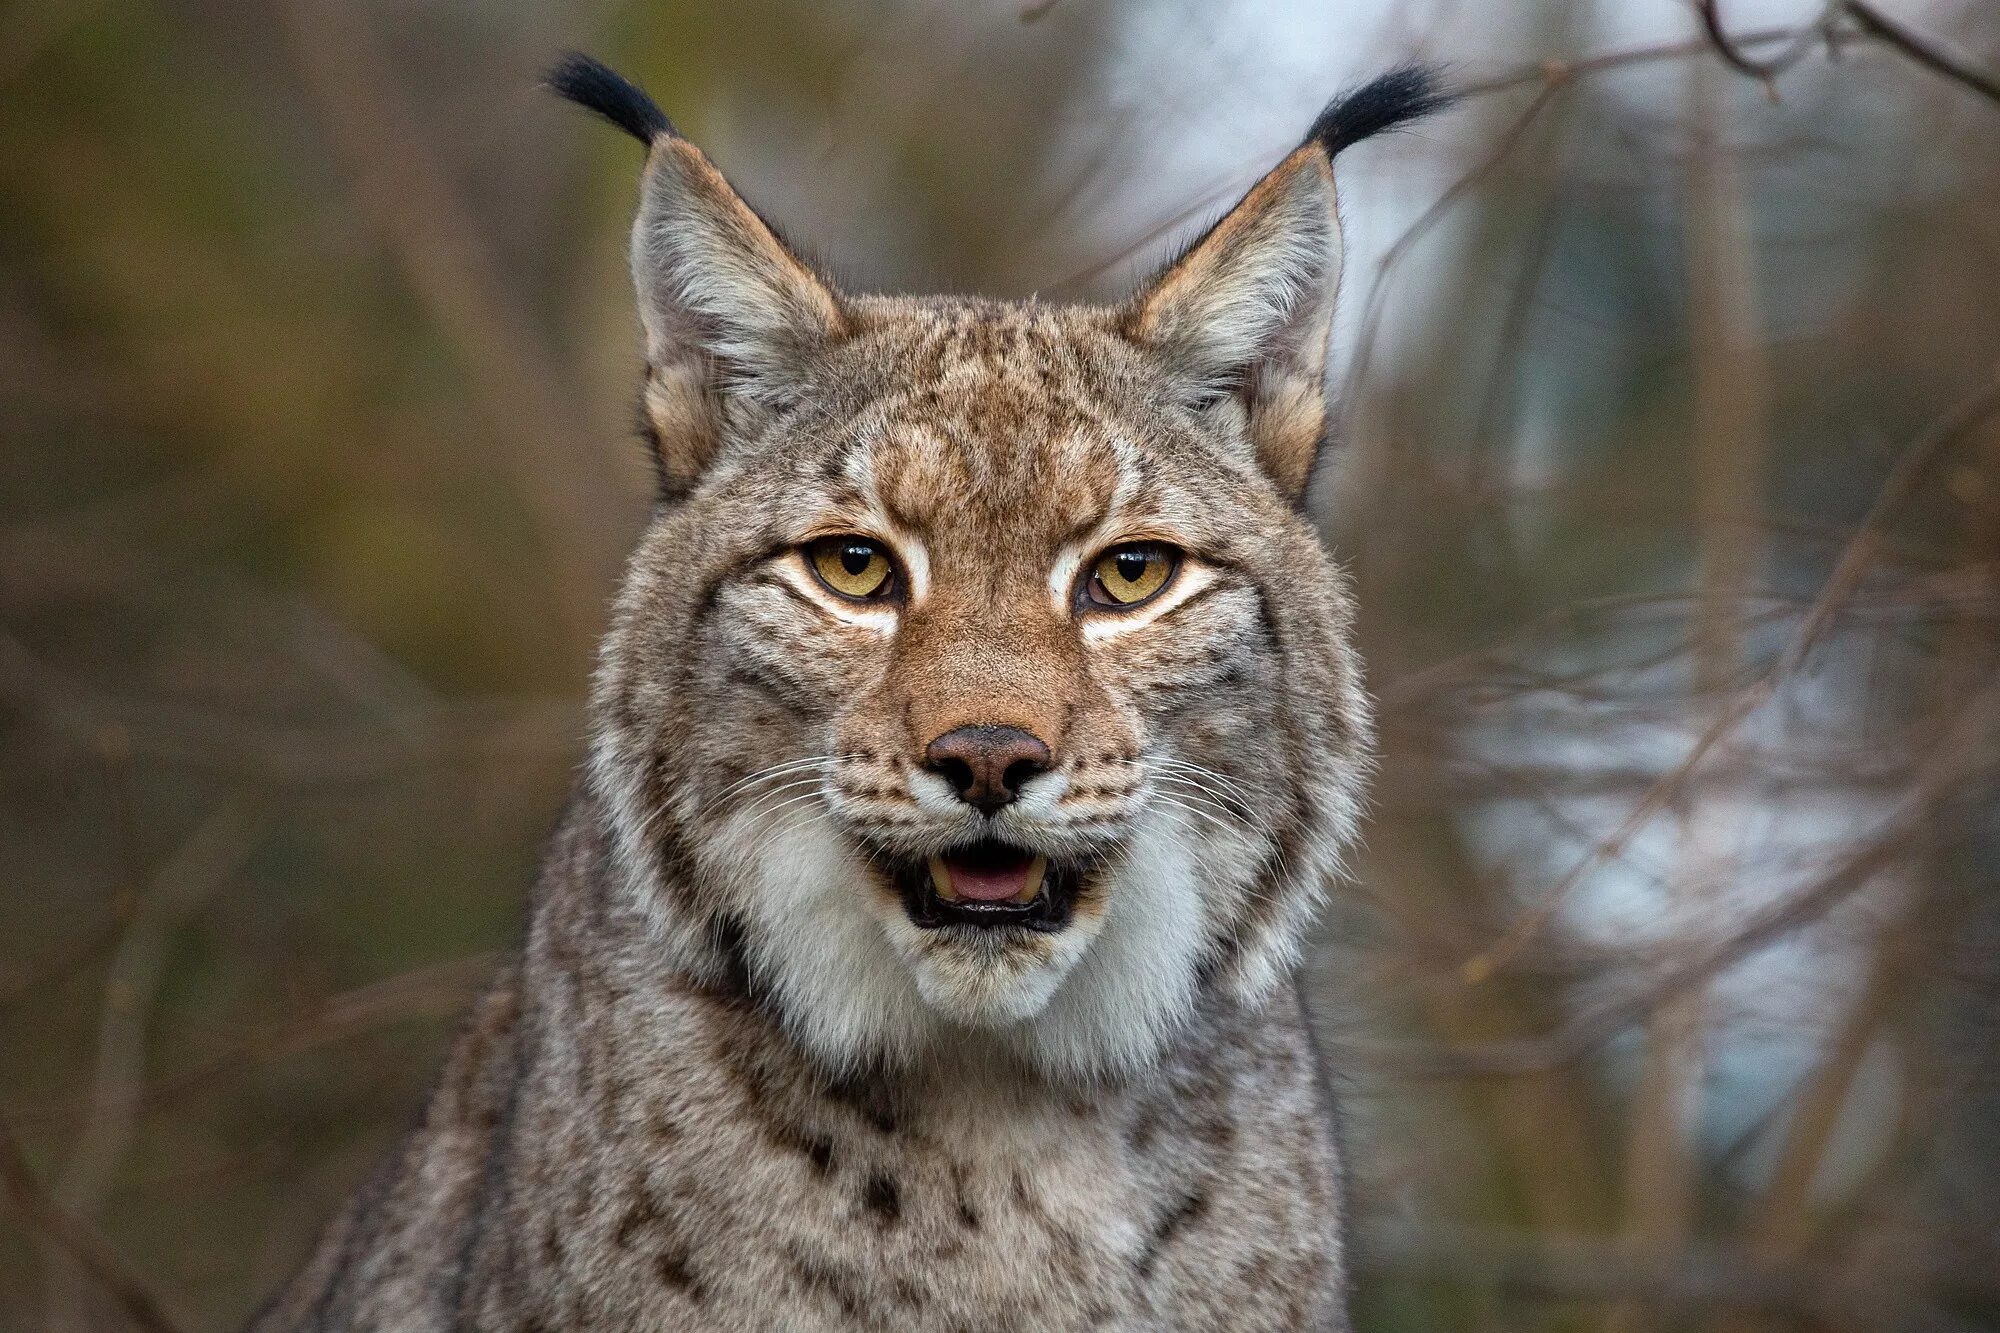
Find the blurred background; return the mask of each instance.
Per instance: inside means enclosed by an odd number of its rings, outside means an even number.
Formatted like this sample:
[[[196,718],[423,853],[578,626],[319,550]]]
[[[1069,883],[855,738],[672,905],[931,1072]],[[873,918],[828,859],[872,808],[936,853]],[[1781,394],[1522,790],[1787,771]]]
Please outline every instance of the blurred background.
[[[1350,253],[1336,357],[1347,435],[1315,506],[1357,579],[1385,746],[1368,842],[1324,927],[1307,979],[1346,1108],[1362,1330],[2000,1329],[2000,674],[2000,9],[1979,0],[1696,4],[1688,0],[733,0],[17,0],[0,10],[0,1198],[0,1328],[213,1328],[241,1321],[418,1106],[454,1015],[513,936],[538,852],[580,758],[580,696],[617,568],[647,509],[650,475],[630,426],[638,356],[622,253],[640,157],[634,145],[534,88],[552,52],[581,45],[633,74],[766,212],[855,287],[1113,298],[1280,157],[1330,93],[1411,56],[1445,61],[1470,95],[1458,110],[1342,158]]]

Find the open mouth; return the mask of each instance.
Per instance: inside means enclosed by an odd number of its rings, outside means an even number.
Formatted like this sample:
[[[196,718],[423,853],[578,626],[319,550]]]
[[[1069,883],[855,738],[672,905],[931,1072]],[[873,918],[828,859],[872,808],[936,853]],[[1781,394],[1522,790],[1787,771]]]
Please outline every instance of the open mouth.
[[[905,868],[897,878],[912,923],[925,930],[953,925],[988,927],[1012,926],[1045,931],[1059,930],[1068,922],[1081,876],[1079,869],[1050,862],[1047,857],[992,839],[950,850]]]

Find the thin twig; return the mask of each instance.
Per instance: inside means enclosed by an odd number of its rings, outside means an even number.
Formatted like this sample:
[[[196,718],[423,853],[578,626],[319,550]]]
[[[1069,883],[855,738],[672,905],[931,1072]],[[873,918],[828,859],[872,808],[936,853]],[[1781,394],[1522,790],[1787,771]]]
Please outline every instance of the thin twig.
[[[414,1018],[444,1016],[457,1012],[492,968],[495,956],[483,953],[429,964],[331,996],[300,1017],[248,1038],[192,1067],[151,1084],[135,1094],[134,1109],[142,1115],[172,1104],[245,1067],[297,1054]],[[73,1116],[79,1108],[72,1102],[58,1102],[10,1112],[11,1121],[20,1126],[40,1125]]]
[[[1696,8],[1706,34],[1717,55],[1733,69],[1764,84],[1775,98],[1775,79],[1803,60],[1826,35],[1828,28],[1842,8],[1841,0],[1829,0],[1820,20],[1799,30],[1793,42],[1775,56],[1760,58],[1750,55],[1728,34],[1720,12],[1720,0],[1697,0]]]
[[[130,916],[130,910],[121,896],[121,901],[106,919],[93,926],[81,937],[55,955],[0,981],[0,1010],[4,1010],[43,988],[75,975],[114,946],[123,933]]]
[[[481,413],[500,440],[554,576],[556,615],[569,619],[569,636],[580,645],[594,638],[597,615],[615,565],[619,525],[605,519],[622,511],[617,497],[579,447],[577,424],[589,419],[570,402],[568,379],[508,286],[439,164],[429,153],[417,119],[396,86],[374,33],[359,7],[344,0],[284,0],[285,27],[328,136],[348,167],[355,206],[386,240],[415,293],[459,353]]]
[[[1927,757],[1900,809],[1868,841],[1803,890],[1757,908],[1725,935],[1691,946],[1636,990],[1585,1002],[1554,1033],[1456,1050],[1411,1050],[1404,1048],[1355,1049],[1355,1055],[1386,1065],[1409,1077],[1513,1076],[1537,1073],[1576,1061],[1688,987],[1704,984],[1729,966],[1775,940],[1827,914],[1907,856],[1914,840],[1944,801],[1991,765],[1989,732],[2000,709],[2000,680],[1979,693],[1924,750]]]
[[[0,1121],[0,1191],[37,1240],[73,1261],[113,1298],[129,1322],[146,1333],[180,1333],[179,1328],[143,1279],[131,1271],[96,1231],[63,1209],[37,1181],[8,1125]]]
[[[1946,54],[1931,43],[1885,15],[1874,4],[1859,0],[1846,0],[1845,10],[1862,30],[1927,69],[1995,103],[2000,105],[2000,79],[1971,67]]]
[[[195,831],[150,884],[115,955],[106,980],[92,1085],[77,1143],[55,1189],[67,1208],[87,1218],[100,1206],[131,1137],[144,1070],[148,1021],[171,948],[184,923],[239,869],[257,843],[263,820],[240,797],[221,804]]]
[[[1546,108],[1551,105],[1567,78],[1552,73],[1533,99],[1500,134],[1489,152],[1463,174],[1393,242],[1377,269],[1364,312],[1348,376],[1349,395],[1366,377],[1380,323],[1386,308],[1388,283],[1394,271],[1417,243],[1511,155]]]
[[[1466,962],[1461,972],[1468,985],[1488,979],[1549,923],[1565,900],[1603,860],[1615,856],[1673,800],[1712,751],[1727,738],[1800,667],[1827,632],[1872,565],[1883,539],[1880,529],[1889,514],[1902,504],[1941,452],[2000,407],[2000,371],[1996,373],[1923,430],[1904,449],[1788,647],[1760,677],[1741,690],[1701,734],[1680,761],[1646,792],[1612,833],[1587,850],[1567,874],[1492,945]]]
[[[0,698],[22,701],[31,717],[79,747],[92,747],[107,726],[121,727],[135,757],[281,785],[315,786],[354,783],[449,765],[461,771],[491,759],[539,757],[557,760],[574,752],[580,732],[579,704],[568,697],[469,699],[438,703],[415,729],[393,717],[388,723],[321,726],[274,725],[212,710],[106,694],[48,664],[16,637],[0,628]]]
[[[1712,51],[1712,45],[1705,37],[1637,46],[1569,60],[1552,60],[1460,86],[1454,91],[1461,100],[1482,97],[1526,87],[1544,86],[1552,82],[1569,82],[1625,68],[1705,55]],[[1795,27],[1757,29],[1734,38],[1736,48],[1746,50],[1798,39],[1802,30]]]
[[[1690,454],[1694,473],[1696,589],[1690,660],[1691,709],[1703,709],[1738,677],[1745,633],[1739,608],[1749,588],[1756,551],[1755,505],[1763,490],[1763,458],[1768,445],[1768,378],[1745,193],[1737,158],[1721,140],[1715,94],[1722,75],[1710,64],[1690,70],[1691,128],[1686,180],[1688,225],[1684,228],[1693,392]],[[1694,1225],[1699,1129],[1705,1083],[1708,988],[1690,984],[1650,1012],[1626,1136],[1622,1234],[1635,1253],[1665,1258],[1683,1248]],[[1678,864],[1669,884],[1666,916],[1677,925],[1709,918],[1732,871],[1733,828],[1741,819],[1739,804],[1698,790],[1680,805]],[[1634,1302],[1614,1308],[1606,1325],[1614,1333],[1639,1333],[1659,1326],[1653,1312]]]
[[[1788,1099],[1790,1110],[1768,1183],[1752,1208],[1745,1228],[1748,1252],[1763,1262],[1782,1262],[1794,1258],[1808,1241],[1812,1189],[1841,1113],[1848,1104],[1851,1087],[1900,983],[1904,980],[1906,922],[1895,921],[1882,928],[1865,986],[1836,1027],[1817,1065]],[[1746,1327],[1734,1333],[1752,1333]]]
[[[1600,74],[1636,66],[1703,55],[1712,49],[1706,40],[1696,39],[1631,47],[1572,60],[1549,60],[1510,72],[1461,84],[1451,90],[1458,101],[1469,101],[1529,87],[1551,89]],[[1195,201],[1153,224],[1096,261],[1045,286],[1044,291],[1059,292],[1070,291],[1110,270],[1159,238],[1188,223],[1238,193],[1251,182],[1242,178],[1234,178],[1200,194]],[[1747,49],[1798,38],[1799,29],[1789,27],[1757,30],[1735,38],[1738,48]]]

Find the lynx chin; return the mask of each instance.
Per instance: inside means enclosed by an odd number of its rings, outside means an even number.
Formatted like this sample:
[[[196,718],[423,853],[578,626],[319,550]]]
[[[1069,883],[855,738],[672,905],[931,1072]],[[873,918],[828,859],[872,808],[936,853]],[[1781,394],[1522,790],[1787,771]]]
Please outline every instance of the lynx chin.
[[[548,850],[522,942],[465,1021],[422,1116],[252,1325],[258,1330],[1345,1330],[1339,1161],[1292,972],[1301,935],[1354,832],[1372,744],[1344,581],[1301,509],[1329,424],[1323,374],[1342,251],[1332,163],[1339,150],[1440,104],[1431,76],[1400,69],[1331,104],[1296,149],[1136,296],[1109,307],[847,294],[815,273],[636,88],[592,59],[568,56],[549,84],[647,145],[631,258],[644,346],[643,414],[661,494],[625,576],[595,679],[589,764]]]

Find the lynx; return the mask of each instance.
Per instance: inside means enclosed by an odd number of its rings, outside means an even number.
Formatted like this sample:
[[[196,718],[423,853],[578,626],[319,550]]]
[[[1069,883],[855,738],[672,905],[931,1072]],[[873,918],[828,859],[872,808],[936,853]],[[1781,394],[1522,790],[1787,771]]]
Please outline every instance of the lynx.
[[[1293,972],[1301,935],[1354,832],[1372,744],[1343,578],[1302,509],[1328,431],[1324,365],[1342,252],[1331,161],[1347,145],[1428,112],[1441,100],[1427,74],[1401,69],[1328,106],[1302,144],[1134,298],[1110,308],[838,292],[795,253],[642,93],[599,63],[573,55],[551,73],[553,89],[635,135],[648,150],[631,252],[644,345],[643,410],[661,495],[627,571],[594,683],[590,760],[549,848],[521,945],[467,1018],[422,1117],[253,1324],[254,1329],[1072,1330],[1346,1328],[1339,1161]]]

